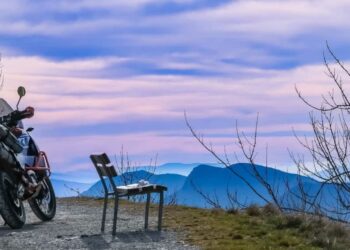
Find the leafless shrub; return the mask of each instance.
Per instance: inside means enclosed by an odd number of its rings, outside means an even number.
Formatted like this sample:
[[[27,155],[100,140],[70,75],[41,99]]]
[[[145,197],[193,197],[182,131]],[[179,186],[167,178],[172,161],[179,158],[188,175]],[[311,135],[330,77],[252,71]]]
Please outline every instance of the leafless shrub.
[[[275,185],[274,176],[269,176],[266,148],[266,158],[265,171],[259,171],[256,160],[258,118],[257,116],[254,133],[251,137],[240,131],[236,121],[236,134],[237,144],[241,152],[250,165],[247,171],[251,176],[263,186],[267,194],[258,190],[251,181],[233,168],[224,148],[224,156],[220,156],[213,148],[212,144],[205,141],[202,135],[196,132],[189,122],[185,112],[185,121],[194,138],[220,163],[226,167],[233,174],[250,188],[252,192],[266,203],[271,203],[281,211],[289,211],[320,216],[325,216],[337,221],[349,221],[350,215],[350,129],[348,124],[350,120],[350,100],[344,86],[342,76],[350,77],[350,72],[336,56],[327,43],[327,51],[338,69],[333,68],[324,54],[324,62],[327,73],[335,85],[335,90],[329,91],[327,95],[323,96],[321,106],[313,105],[305,99],[300,90],[296,89],[297,94],[301,100],[314,110],[310,114],[310,123],[313,133],[313,139],[301,138],[295,134],[297,139],[310,155],[312,159],[311,163],[306,163],[303,155],[296,155],[290,152],[291,157],[298,169],[297,186],[291,186],[290,182],[286,179],[284,185],[287,191],[281,192],[281,186]],[[314,186],[312,190],[306,187],[304,180],[307,176],[312,178]],[[207,201],[216,206],[219,198],[205,196]]]
[[[218,196],[214,190],[213,194],[206,193],[200,188],[192,181],[191,180],[191,185],[194,190],[200,195],[209,206],[213,208],[222,209],[222,207]]]
[[[178,204],[177,196],[177,192],[175,191],[171,194],[169,194],[166,196],[165,203],[168,206],[174,206]]]
[[[280,210],[272,203],[267,203],[266,205],[262,207],[262,213],[268,215],[276,215],[280,214]]]
[[[241,211],[235,208],[230,208],[225,211],[229,214],[237,214]]]
[[[74,188],[70,187],[66,184],[64,184],[65,187],[71,191],[75,193],[76,193],[77,198],[78,197],[81,197],[81,193],[79,189],[78,188]]]
[[[285,227],[288,228],[299,228],[301,226],[305,219],[305,216],[304,216],[300,214],[289,214],[285,216]]]
[[[212,208],[210,211],[211,213],[216,215],[221,214],[226,210],[224,210],[221,208]]]
[[[238,211],[247,208],[247,201],[242,201],[238,199],[237,191],[231,191],[230,192],[229,187],[227,187],[226,192],[226,196],[229,203],[229,206],[225,208],[229,211],[235,210]]]
[[[152,158],[150,159],[150,163],[146,166],[142,166],[132,161],[129,156],[128,152],[124,151],[124,147],[122,147],[119,153],[119,156],[115,155],[116,168],[121,181],[121,185],[128,185],[137,183],[140,179],[135,175],[135,171],[144,170],[146,174],[141,178],[146,181],[149,181],[152,176],[154,176],[157,165],[157,154],[154,159]],[[135,202],[140,202],[145,200],[145,195],[140,195],[136,196],[131,196],[127,198]],[[151,196],[151,203],[156,201],[155,197]]]
[[[312,159],[312,163],[305,163],[302,156],[298,155],[292,157],[297,166],[302,174],[319,180],[321,184],[312,202],[319,200],[320,195],[331,187],[335,189],[331,204],[326,204],[319,201],[319,213],[326,214],[334,219],[343,220],[348,220],[350,213],[350,170],[349,172],[350,160],[349,156],[350,142],[349,124],[350,118],[350,102],[343,80],[343,76],[350,77],[350,73],[343,63],[342,63],[331,49],[327,42],[327,53],[334,62],[336,66],[332,66],[324,53],[324,63],[327,74],[335,85],[335,89],[322,96],[322,102],[319,106],[311,104],[302,94],[300,90],[296,88],[296,91],[300,99],[314,111],[310,113],[310,123],[313,133],[312,139],[296,137],[300,143],[310,155]]]
[[[345,226],[339,223],[330,223],[332,224],[328,225],[328,235],[331,237],[336,238],[349,237],[349,232],[345,227]]]
[[[315,246],[320,247],[324,249],[348,249],[349,243],[350,245],[349,238],[349,229],[343,224],[336,222],[327,222],[323,220],[318,220],[320,219],[314,220],[310,219],[304,222],[300,228],[304,233],[308,235],[311,240],[312,245]]]
[[[146,166],[140,166],[142,165],[131,161],[131,160],[128,153],[124,151],[124,147],[122,147],[119,153],[119,158],[116,154],[115,157],[115,161],[118,174],[121,178],[122,184],[125,185],[136,183],[140,179],[137,179],[134,173],[135,171],[142,170],[140,169],[145,170],[146,174],[143,178],[144,180],[148,181],[154,174],[157,167],[157,154],[154,159],[152,157],[150,160],[149,164]]]
[[[284,197],[280,195],[280,194],[278,185],[274,185],[274,180],[273,176],[269,176],[269,173],[267,165],[267,156],[266,159],[266,164],[264,167],[263,165],[264,171],[259,171],[258,166],[255,161],[256,155],[257,140],[258,126],[258,115],[256,120],[254,133],[250,139],[244,132],[240,132],[238,128],[238,124],[236,122],[236,132],[237,144],[240,150],[243,154],[245,159],[250,163],[250,167],[247,169],[247,173],[251,176],[262,185],[267,192],[268,195],[263,194],[263,192],[257,190],[253,183],[240,173],[231,167],[232,164],[225,150],[224,157],[219,156],[219,155],[213,148],[211,143],[207,143],[201,135],[195,131],[189,122],[186,113],[184,114],[185,118],[186,124],[193,136],[209,153],[214,156],[219,163],[223,165],[233,174],[246,184],[251,190],[256,195],[260,198],[266,203],[273,202],[279,210],[282,210],[283,201],[280,199]],[[212,197],[211,199],[206,199],[207,203],[213,201]],[[200,195],[203,197],[203,194]],[[237,156],[236,159],[238,161]],[[197,190],[197,192],[201,190]],[[267,148],[266,153],[267,155]]]
[[[245,211],[249,216],[260,216],[261,214],[261,210],[259,206],[255,204],[252,204],[246,208]]]

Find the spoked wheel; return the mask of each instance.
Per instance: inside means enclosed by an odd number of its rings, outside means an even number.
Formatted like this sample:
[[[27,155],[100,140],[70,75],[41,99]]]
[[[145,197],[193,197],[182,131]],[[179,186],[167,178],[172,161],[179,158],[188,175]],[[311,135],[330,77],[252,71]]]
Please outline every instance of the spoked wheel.
[[[26,218],[25,212],[22,200],[18,199],[17,194],[17,187],[13,178],[8,173],[4,172],[0,172],[0,212],[4,220],[11,228],[16,229],[20,228],[24,225]]]
[[[49,178],[44,178],[42,182],[42,188],[39,194],[36,198],[30,199],[28,201],[32,210],[35,214],[40,220],[45,221],[51,220],[55,216],[56,212],[56,199],[54,191],[51,182]]]

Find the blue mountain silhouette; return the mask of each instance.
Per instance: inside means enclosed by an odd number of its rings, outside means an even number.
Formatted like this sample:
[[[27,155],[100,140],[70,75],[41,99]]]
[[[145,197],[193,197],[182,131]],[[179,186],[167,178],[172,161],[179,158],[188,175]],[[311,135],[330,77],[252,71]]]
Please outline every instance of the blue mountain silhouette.
[[[147,180],[151,183],[163,185],[168,187],[168,194],[173,193],[179,190],[183,185],[187,177],[181,175],[175,174],[164,174],[154,175],[146,171],[142,170],[132,172],[123,174],[114,178],[117,185],[126,185],[123,181],[124,178],[128,180],[132,180],[133,183],[135,183],[142,179]],[[89,188],[89,189],[82,193],[82,195],[92,197],[103,197],[103,187],[101,181],[98,181]],[[108,179],[106,183],[109,183]]]
[[[58,197],[66,197],[77,196],[79,192],[80,193],[81,193],[86,190],[92,185],[90,184],[82,183],[70,181],[55,179],[51,179],[52,184],[54,188],[55,194]]]
[[[228,208],[232,205],[228,197],[228,193],[234,194],[239,202],[246,205],[254,204],[263,205],[267,203],[253,191],[252,188],[269,201],[271,201],[271,198],[263,184],[257,179],[252,165],[245,163],[237,163],[228,168],[216,167],[203,164],[196,166],[187,177],[175,174],[166,174],[152,175],[149,179],[150,183],[161,184],[167,186],[166,199],[175,194],[178,204],[182,205],[198,207],[211,207],[198,191],[198,190],[210,197],[217,199],[221,207]],[[318,181],[308,177],[286,172],[273,168],[256,165],[255,169],[264,179],[269,184],[284,207],[289,208],[293,206],[303,206],[302,202],[296,197],[301,197],[302,193],[299,187],[302,186],[304,190],[311,198],[316,195],[321,185]],[[322,192],[318,194],[317,198],[321,205],[331,210],[336,202],[335,198],[337,190],[335,184],[328,184],[323,187]],[[81,194],[85,196],[100,197],[104,196],[101,182],[99,180],[86,191]],[[143,170],[136,171],[124,174],[132,177],[134,183],[142,179],[147,179],[151,174]],[[119,176],[115,178],[118,185],[123,185],[122,180],[123,176]],[[241,178],[247,181],[251,187],[244,181]]]

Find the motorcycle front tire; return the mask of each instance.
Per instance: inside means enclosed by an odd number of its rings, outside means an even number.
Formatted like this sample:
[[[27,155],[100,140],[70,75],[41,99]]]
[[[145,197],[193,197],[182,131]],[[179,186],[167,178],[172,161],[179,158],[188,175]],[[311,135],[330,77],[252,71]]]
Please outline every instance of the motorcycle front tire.
[[[0,172],[0,213],[3,219],[11,228],[16,229],[22,228],[25,223],[26,219],[25,208],[24,210],[23,201],[17,198],[17,189],[16,182],[13,177],[12,177],[6,172]]]

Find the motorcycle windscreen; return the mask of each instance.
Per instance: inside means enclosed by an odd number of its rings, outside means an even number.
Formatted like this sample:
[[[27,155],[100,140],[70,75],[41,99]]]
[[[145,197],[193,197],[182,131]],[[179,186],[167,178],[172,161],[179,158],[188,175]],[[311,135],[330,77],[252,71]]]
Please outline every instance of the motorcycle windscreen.
[[[2,98],[0,98],[0,117],[3,116],[7,115],[12,112],[14,111],[10,105]],[[17,127],[24,129],[23,125],[22,121],[19,121]]]

